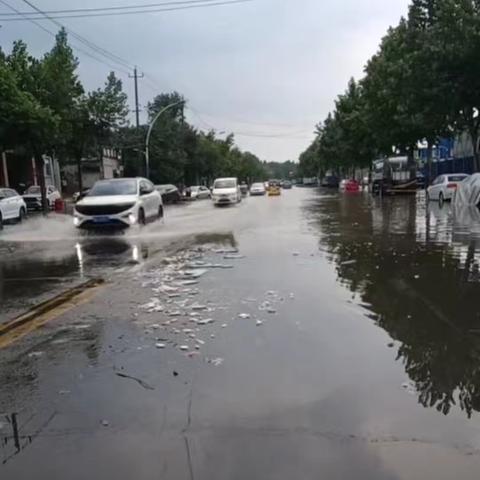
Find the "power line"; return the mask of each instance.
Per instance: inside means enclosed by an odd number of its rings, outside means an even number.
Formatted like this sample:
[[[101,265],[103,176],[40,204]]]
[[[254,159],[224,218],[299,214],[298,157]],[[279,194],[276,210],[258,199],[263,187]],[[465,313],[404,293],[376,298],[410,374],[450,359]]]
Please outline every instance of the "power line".
[[[287,129],[285,128],[298,128],[300,125],[290,124],[277,123],[263,122],[258,122],[236,118],[229,117],[228,119],[206,113],[203,113],[204,116],[211,118],[215,118],[226,121],[232,123],[245,125],[262,126]]]
[[[28,0],[22,0],[24,3],[33,9],[40,15],[51,21],[60,28],[64,28],[67,32],[79,41],[89,48],[110,60],[126,68],[131,69],[133,68],[131,64],[117,55],[97,45],[91,41],[70,29],[68,29],[61,23],[52,18],[47,14],[41,10]]]
[[[188,4],[207,3],[216,1],[218,0],[181,0],[179,1],[170,1],[147,4],[140,4],[120,6],[89,8],[68,9],[60,10],[44,10],[44,14],[54,15],[70,13],[81,13],[110,11],[121,10],[127,10],[139,8],[144,9],[149,9],[162,6],[181,5]],[[9,16],[15,16],[27,14],[28,15],[33,13],[29,11],[24,12],[12,13],[5,12],[0,13],[0,15]]]
[[[128,76],[129,72],[121,68],[116,67],[110,64],[90,53],[75,45],[75,49],[80,52],[96,61],[105,65],[114,70],[120,71]],[[39,23],[33,19],[28,19],[28,21],[32,23],[42,30],[50,35],[55,38],[56,34]],[[14,7],[9,4],[4,0],[0,0],[0,4],[1,3],[12,10],[18,13],[22,13]]]
[[[151,10],[119,11],[101,13],[66,15],[56,15],[48,16],[49,20],[56,19],[83,18],[101,17],[105,17],[151,13],[166,12],[184,10],[230,5],[251,2],[255,0],[240,0],[218,1],[207,3],[210,0],[204,0],[204,3],[195,4],[177,7],[152,9]],[[29,14],[34,16],[26,16],[11,18],[0,18],[0,22],[10,22],[30,20],[42,20],[44,19],[33,13]]]
[[[266,132],[268,133],[260,132],[254,132],[238,131],[234,129],[224,128],[218,129],[220,128],[215,127],[205,120],[200,114],[200,113],[190,106],[189,105],[189,109],[201,123],[211,130],[229,130],[237,136],[249,137],[266,138],[308,138],[304,135],[311,130],[302,130],[294,132],[282,133]],[[268,126],[268,124],[258,124],[251,122],[252,125],[259,125]]]

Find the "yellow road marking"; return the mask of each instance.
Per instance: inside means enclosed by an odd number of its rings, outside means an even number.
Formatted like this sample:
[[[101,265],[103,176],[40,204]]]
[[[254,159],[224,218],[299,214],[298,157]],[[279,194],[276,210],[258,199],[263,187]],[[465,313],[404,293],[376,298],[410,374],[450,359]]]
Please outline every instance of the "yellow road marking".
[[[92,299],[104,285],[103,280],[98,279],[91,280],[81,285],[67,291],[37,306],[3,325],[0,326],[0,348],[4,348],[52,320],[60,316],[73,308],[85,303]]]

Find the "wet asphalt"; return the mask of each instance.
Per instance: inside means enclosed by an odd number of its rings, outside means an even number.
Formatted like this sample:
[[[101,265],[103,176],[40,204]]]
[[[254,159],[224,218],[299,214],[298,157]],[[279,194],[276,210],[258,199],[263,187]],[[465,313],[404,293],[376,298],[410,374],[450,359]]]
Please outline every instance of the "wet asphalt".
[[[0,318],[6,320],[32,304],[90,278],[104,278],[108,283],[92,298],[0,351],[0,478],[5,479],[252,479],[477,479],[480,468],[480,377],[479,258],[480,220],[477,210],[452,211],[451,205],[426,205],[422,196],[377,200],[364,193],[350,195],[295,188],[277,198],[253,197],[232,208],[216,209],[207,201],[168,209],[165,221],[118,236],[79,236],[67,217],[38,219],[3,230],[0,243]]]

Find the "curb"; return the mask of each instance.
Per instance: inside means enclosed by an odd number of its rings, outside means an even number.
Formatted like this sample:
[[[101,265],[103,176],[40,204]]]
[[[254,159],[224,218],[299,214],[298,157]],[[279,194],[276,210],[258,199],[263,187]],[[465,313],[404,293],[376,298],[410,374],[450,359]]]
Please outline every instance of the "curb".
[[[74,299],[87,290],[103,285],[105,281],[99,278],[89,280],[58,295],[35,306],[26,312],[7,322],[1,325],[0,326],[0,337],[34,320],[39,316],[49,311]]]

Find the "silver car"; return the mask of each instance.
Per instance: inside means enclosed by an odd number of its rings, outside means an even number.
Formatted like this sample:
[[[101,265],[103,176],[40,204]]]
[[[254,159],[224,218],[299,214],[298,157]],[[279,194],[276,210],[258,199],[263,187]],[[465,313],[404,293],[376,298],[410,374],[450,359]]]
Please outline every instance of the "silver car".
[[[440,202],[447,200],[452,200],[452,199],[459,184],[469,176],[463,173],[454,173],[452,174],[446,174],[438,176],[427,189],[427,195],[429,200],[436,200]]]

